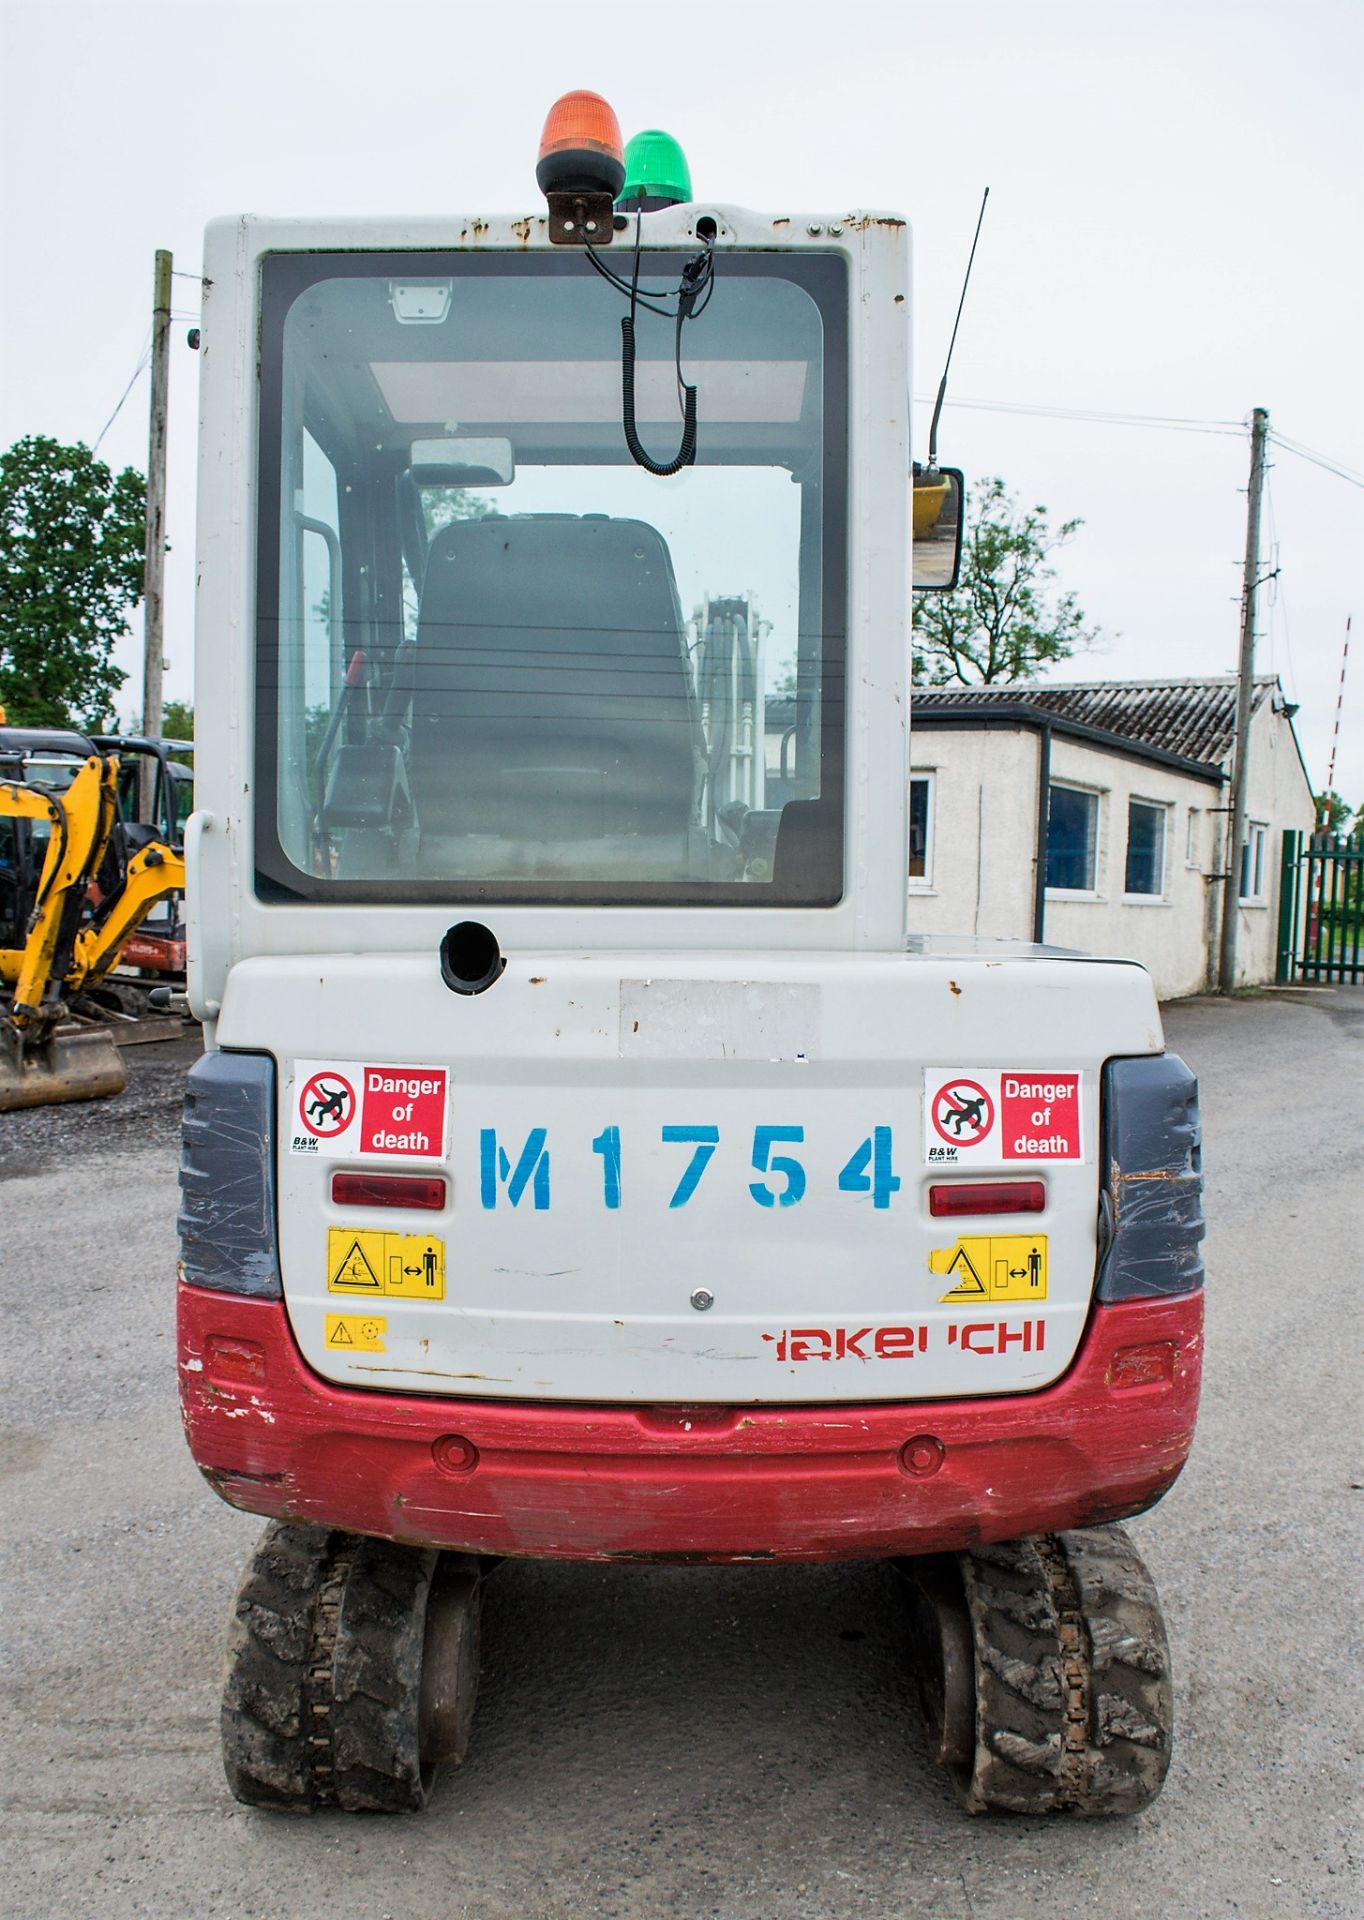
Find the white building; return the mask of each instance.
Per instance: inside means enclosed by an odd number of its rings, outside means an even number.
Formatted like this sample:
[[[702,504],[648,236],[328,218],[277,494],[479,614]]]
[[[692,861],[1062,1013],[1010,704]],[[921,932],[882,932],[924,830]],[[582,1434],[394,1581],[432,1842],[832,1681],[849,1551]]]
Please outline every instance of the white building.
[[[1101,955],[1136,958],[1149,969],[1162,998],[1198,992],[1216,982],[1230,799],[1230,769],[1236,682],[1226,679],[915,689],[912,716],[910,930],[1030,939]],[[1238,982],[1249,985],[1274,979],[1282,831],[1313,828],[1312,791],[1277,677],[1261,675],[1255,682],[1249,741],[1248,833],[1239,863]]]

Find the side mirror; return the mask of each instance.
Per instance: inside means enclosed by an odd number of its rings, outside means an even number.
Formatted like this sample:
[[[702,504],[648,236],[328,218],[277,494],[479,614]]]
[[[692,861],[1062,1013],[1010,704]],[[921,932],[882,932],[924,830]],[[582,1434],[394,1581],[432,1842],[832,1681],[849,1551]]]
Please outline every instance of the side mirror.
[[[912,507],[912,585],[915,590],[950,591],[956,586],[960,571],[964,524],[965,488],[962,470],[946,468],[922,469],[916,466],[913,477]]]

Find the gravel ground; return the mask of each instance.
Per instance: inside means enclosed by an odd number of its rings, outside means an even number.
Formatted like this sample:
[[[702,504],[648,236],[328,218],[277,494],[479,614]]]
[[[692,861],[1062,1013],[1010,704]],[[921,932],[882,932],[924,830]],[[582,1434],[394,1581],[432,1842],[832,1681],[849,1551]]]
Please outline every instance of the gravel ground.
[[[122,1094],[111,1100],[85,1101],[0,1115],[0,1182],[60,1168],[74,1157],[84,1160],[154,1148],[170,1154],[172,1166],[178,1153],[181,1099],[185,1072],[203,1049],[198,1026],[186,1020],[184,1035],[177,1040],[126,1046],[121,1051],[129,1082]]]
[[[195,1473],[180,1434],[174,1396],[172,1300],[178,1088],[192,1044],[130,1049],[130,1089],[115,1102],[0,1118],[0,1285],[4,1316],[0,1497],[4,1504],[3,1910],[15,1920],[70,1916],[341,1920],[436,1914],[482,1920],[586,1915],[731,1920],[1046,1920],[1101,1914],[1352,1920],[1364,1910],[1357,1811],[1360,1438],[1357,1345],[1349,1313],[1364,1232],[1364,993],[1341,990],[1180,1005],[1168,1011],[1168,1037],[1202,1075],[1209,1146],[1209,1344],[1205,1407],[1192,1463],[1165,1503],[1132,1526],[1162,1591],[1179,1672],[1179,1744],[1165,1795],[1138,1820],[1092,1825],[966,1820],[926,1757],[909,1686],[898,1585],[884,1568],[591,1569],[508,1563],[489,1584],[484,1685],[470,1758],[418,1819],[274,1818],[236,1807],[218,1770],[216,1703],[225,1612],[259,1523],[219,1505]]]

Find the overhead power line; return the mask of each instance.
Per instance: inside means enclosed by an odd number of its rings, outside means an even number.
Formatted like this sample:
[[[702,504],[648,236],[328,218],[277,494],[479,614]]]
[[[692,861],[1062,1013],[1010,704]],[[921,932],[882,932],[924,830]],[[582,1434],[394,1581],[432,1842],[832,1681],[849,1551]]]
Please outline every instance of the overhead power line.
[[[986,411],[1117,425],[1145,427],[1168,430],[1240,435],[1246,432],[1244,420],[1225,420],[1172,416],[1157,416],[1122,412],[993,401],[957,397],[947,399],[946,406]],[[917,404],[930,405],[933,401],[928,396],[916,396]]]
[[[1176,416],[1160,416],[1114,411],[1063,407],[957,397],[945,400],[946,407],[1092,423],[1222,435],[1243,435],[1247,430],[1246,421]],[[1271,428],[1268,441],[1357,487],[1364,489],[1364,475],[1325,455]],[[914,395],[916,405],[934,405],[932,396]]]
[[[143,341],[143,345],[136,365],[113,411],[101,429],[92,446],[92,452],[98,452],[101,443],[121,411],[139,377],[149,361],[151,348],[151,328],[149,327]]]
[[[1355,486],[1364,489],[1364,476],[1349,469],[1337,462],[1271,429],[1270,439],[1275,444]]]

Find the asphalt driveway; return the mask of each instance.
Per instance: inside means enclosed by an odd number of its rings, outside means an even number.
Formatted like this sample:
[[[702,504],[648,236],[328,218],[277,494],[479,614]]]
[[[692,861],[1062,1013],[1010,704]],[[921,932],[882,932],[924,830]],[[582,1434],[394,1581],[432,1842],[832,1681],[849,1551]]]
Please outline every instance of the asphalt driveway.
[[[1364,992],[1342,989],[1183,1004],[1167,1011],[1168,1040],[1202,1076],[1208,1144],[1209,1328],[1205,1405],[1192,1463],[1168,1499],[1132,1527],[1161,1589],[1178,1666],[1179,1745],[1164,1797],[1136,1820],[1098,1825],[966,1820],[926,1757],[908,1675],[899,1585],[885,1568],[602,1569],[506,1564],[489,1586],[484,1686],[470,1759],[417,1819],[265,1817],[230,1800],[219,1767],[216,1718],[223,1626],[240,1567],[261,1523],[220,1506],[197,1475],[178,1432],[172,1335],[176,1134],[184,1045],[135,1049],[131,1090],[113,1105],[0,1118],[0,1360],[3,1364],[4,1910],[10,1916],[235,1916],[239,1920],[671,1915],[739,1920],[1056,1920],[1098,1914],[1346,1919],[1364,1909],[1359,1847],[1361,1450],[1358,1311],[1364,1212]]]

